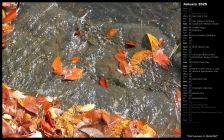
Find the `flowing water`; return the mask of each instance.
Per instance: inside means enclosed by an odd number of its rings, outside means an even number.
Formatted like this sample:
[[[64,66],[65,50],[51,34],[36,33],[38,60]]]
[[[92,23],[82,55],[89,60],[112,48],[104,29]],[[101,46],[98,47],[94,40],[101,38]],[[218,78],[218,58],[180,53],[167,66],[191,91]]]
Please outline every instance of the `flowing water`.
[[[144,74],[123,76],[116,70],[118,67],[114,55],[119,47],[123,48],[127,52],[128,59],[136,52],[148,46],[144,42],[145,33],[150,33],[157,37],[163,37],[166,41],[164,48],[165,54],[169,55],[176,44],[180,42],[180,3],[22,3],[20,8],[19,14],[14,22],[15,28],[11,35],[9,35],[7,41],[8,45],[6,49],[2,50],[3,66],[2,65],[3,81],[10,86],[29,94],[37,93],[54,97],[58,97],[65,101],[65,107],[74,104],[83,104],[92,103],[96,104],[97,108],[103,108],[111,112],[135,119],[140,118],[150,123],[157,132],[159,137],[177,137],[169,130],[172,128],[180,128],[180,108],[175,108],[174,103],[174,98],[175,90],[180,82],[181,78],[180,69],[180,48],[172,58],[172,64],[167,72],[158,65],[150,60],[143,61],[141,65],[145,70]],[[52,74],[52,70],[51,65],[56,56],[60,56],[63,62],[63,66],[82,68],[84,72],[83,76],[79,79],[75,81],[62,81],[63,77]],[[109,40],[105,38],[105,32],[110,28],[118,28],[119,32],[113,39]],[[102,89],[98,84],[98,76],[104,75],[109,83],[109,89]],[[138,47],[134,48],[125,48],[124,41],[127,39],[138,41]],[[75,65],[69,63],[70,59],[75,56],[79,56],[82,60]],[[78,29],[82,32],[80,37],[72,35]]]

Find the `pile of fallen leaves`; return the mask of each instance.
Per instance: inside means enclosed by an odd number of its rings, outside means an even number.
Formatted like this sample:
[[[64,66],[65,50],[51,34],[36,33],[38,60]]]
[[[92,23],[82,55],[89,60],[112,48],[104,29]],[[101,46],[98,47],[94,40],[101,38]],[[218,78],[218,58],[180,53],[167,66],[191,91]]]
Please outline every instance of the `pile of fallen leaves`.
[[[18,10],[17,7],[18,9],[17,5],[11,4],[12,5],[8,5],[7,7],[3,5],[2,14],[2,47],[5,48],[6,46],[6,38],[7,34],[8,34],[13,31],[14,27],[15,26],[11,25],[11,22],[16,18]]]
[[[24,95],[24,93],[9,87],[3,82],[2,87],[2,129],[3,137],[27,137],[52,137],[56,138],[67,137],[85,137],[83,138],[92,137],[157,137],[156,133],[148,124],[141,120],[132,120],[128,118],[121,117],[121,116],[116,114],[112,114],[102,109],[96,109],[94,104],[80,105],[75,105],[64,112],[60,107],[60,102],[58,98],[45,97],[40,95],[32,96]]]

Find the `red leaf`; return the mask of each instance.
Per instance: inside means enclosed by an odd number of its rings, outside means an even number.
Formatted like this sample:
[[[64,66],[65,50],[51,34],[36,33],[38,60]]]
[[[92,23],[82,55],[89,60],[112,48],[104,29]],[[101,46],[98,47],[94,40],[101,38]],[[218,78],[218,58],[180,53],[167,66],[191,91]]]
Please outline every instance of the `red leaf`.
[[[42,130],[46,133],[44,134],[50,135],[48,134],[53,134],[54,132],[53,128],[50,126],[50,124],[44,121],[41,121],[41,126]]]
[[[114,28],[110,29],[108,32],[107,30],[106,37],[110,39],[114,36],[115,36],[118,31],[118,29]]]
[[[76,31],[74,34],[74,36],[80,36],[80,31]]]
[[[162,66],[162,68],[165,68],[163,69],[168,70],[168,65],[170,64],[170,60],[169,60],[168,56],[167,56],[164,54],[162,49],[159,50],[155,52],[153,52],[153,60]]]
[[[51,128],[52,126],[53,128],[54,124],[51,113],[48,111],[47,111],[45,115],[45,121],[50,124]]]
[[[174,128],[170,130],[172,131],[172,132],[177,135],[181,135],[181,129],[179,128]]]
[[[126,40],[125,43],[126,46],[131,47],[136,47],[137,46],[137,42]]]
[[[16,18],[17,14],[16,9],[13,9],[9,11],[9,12],[3,20],[3,23],[10,22]]]
[[[99,85],[104,88],[108,88],[108,83],[104,76],[100,76],[99,79]]]
[[[80,57],[74,57],[72,58],[71,59],[71,63],[75,64],[76,63],[80,61]]]

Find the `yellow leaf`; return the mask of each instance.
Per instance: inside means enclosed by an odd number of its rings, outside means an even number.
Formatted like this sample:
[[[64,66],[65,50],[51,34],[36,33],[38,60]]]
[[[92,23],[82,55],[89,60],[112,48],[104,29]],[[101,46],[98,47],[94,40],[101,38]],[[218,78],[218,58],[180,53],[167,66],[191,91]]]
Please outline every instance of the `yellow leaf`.
[[[160,43],[157,38],[152,35],[149,33],[147,33],[147,36],[149,40],[151,47],[152,52],[153,51],[158,49],[160,45]]]
[[[91,110],[95,108],[95,104],[87,104],[82,106],[80,105],[76,106],[76,110],[79,112],[86,112]]]
[[[141,51],[140,51],[134,54],[131,59],[131,64],[134,65],[140,64],[142,60],[149,59],[153,58],[152,57],[152,52],[149,50],[143,50]]]

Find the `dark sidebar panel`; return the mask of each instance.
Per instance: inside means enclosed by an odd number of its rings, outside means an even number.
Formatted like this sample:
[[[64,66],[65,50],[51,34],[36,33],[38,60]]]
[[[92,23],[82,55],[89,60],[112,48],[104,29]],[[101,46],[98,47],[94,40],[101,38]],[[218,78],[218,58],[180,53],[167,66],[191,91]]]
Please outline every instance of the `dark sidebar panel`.
[[[223,127],[223,122],[224,118],[223,113],[224,100],[223,96],[224,92],[224,36],[223,22],[224,18],[223,10],[224,8],[222,4],[213,2],[182,2],[182,72],[182,138],[218,138],[223,137],[224,130]]]

